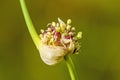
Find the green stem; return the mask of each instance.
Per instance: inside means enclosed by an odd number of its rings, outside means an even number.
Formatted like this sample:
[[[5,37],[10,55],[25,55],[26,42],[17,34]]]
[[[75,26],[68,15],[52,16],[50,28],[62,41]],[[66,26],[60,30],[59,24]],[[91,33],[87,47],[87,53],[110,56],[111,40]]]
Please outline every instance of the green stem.
[[[73,63],[71,58],[70,55],[66,55],[68,56],[64,56],[66,57],[64,58],[66,62],[68,68],[71,78],[71,80],[78,80],[77,74]]]
[[[32,38],[34,43],[37,48],[39,47],[40,39],[35,29],[29,14],[28,10],[26,6],[25,0],[20,0],[20,2],[23,14],[27,27]]]
[[[35,29],[31,19],[28,11],[24,0],[20,0],[20,2],[23,14],[27,27],[32,38],[34,43],[35,43],[36,47],[39,48],[40,40],[40,39]],[[65,55],[65,60],[70,74],[71,78],[71,80],[78,80],[75,68],[73,63],[72,60],[68,54],[66,57]]]

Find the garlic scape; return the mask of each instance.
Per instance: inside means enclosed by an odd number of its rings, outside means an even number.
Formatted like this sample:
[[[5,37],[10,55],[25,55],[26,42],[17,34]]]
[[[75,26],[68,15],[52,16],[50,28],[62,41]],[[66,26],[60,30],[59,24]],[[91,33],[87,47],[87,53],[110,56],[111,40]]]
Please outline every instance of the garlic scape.
[[[41,43],[39,49],[40,55],[42,59],[45,63],[49,65],[53,65],[57,63],[58,63],[64,59],[64,55],[65,56],[69,54],[73,54],[77,53],[80,47],[79,43],[78,42],[79,39],[81,39],[82,33],[80,32],[77,34],[76,35],[75,28],[76,27],[73,27],[69,24],[71,24],[71,20],[69,19],[68,18],[66,25],[59,17],[58,19],[58,23],[53,22],[48,24],[48,28],[45,30],[41,29],[40,40],[42,41],[40,41]]]
[[[82,32],[80,32],[76,33],[75,28],[70,25],[71,24],[71,20],[69,18],[66,23],[64,22],[59,18],[58,17],[58,21],[56,24],[55,22],[49,23],[47,26],[49,27],[45,30],[41,29],[41,33],[39,36],[37,33],[31,19],[26,6],[25,1],[26,0],[20,0],[20,3],[24,18],[29,32],[34,43],[40,54],[41,58],[45,64],[46,63],[48,65],[54,65],[60,62],[64,59],[68,68],[71,78],[71,80],[78,80],[77,74],[73,63],[71,58],[70,58],[69,54],[77,54],[80,48],[80,44],[79,44],[78,40],[82,38]]]

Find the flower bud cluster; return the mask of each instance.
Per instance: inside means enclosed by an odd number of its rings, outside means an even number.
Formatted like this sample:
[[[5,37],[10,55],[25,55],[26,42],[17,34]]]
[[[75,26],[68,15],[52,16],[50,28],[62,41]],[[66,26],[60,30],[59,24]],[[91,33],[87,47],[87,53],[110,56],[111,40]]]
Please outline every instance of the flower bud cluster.
[[[48,24],[48,26],[47,30],[43,30],[42,28],[40,36],[41,42],[39,50],[41,58],[46,64],[50,65],[54,65],[58,63],[64,59],[64,55],[65,56],[68,54],[73,53],[73,54],[78,52],[78,51],[80,47],[79,43],[78,42],[79,38],[80,40],[82,36],[82,32],[80,32],[77,34],[76,35],[75,28],[76,27],[73,27],[69,24],[71,24],[71,20],[69,19],[68,19],[66,24],[60,19],[58,17],[58,23],[53,22]]]

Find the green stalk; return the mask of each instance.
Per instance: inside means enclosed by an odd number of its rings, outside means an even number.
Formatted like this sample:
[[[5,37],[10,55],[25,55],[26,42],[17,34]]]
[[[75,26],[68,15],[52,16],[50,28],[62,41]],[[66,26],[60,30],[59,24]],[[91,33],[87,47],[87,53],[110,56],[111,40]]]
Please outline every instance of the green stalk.
[[[73,63],[71,58],[70,55],[68,55],[64,57],[65,61],[69,71],[70,77],[71,75],[71,80],[78,80],[77,74]]]
[[[27,27],[29,32],[36,47],[39,48],[40,43],[40,39],[35,29],[31,19],[28,11],[25,3],[25,0],[20,0],[20,2],[23,14]],[[68,68],[71,78],[71,80],[78,80],[75,68],[73,63],[72,60],[68,54],[67,56],[64,57],[66,58],[64,58],[66,62]]]
[[[40,43],[40,39],[36,31],[31,19],[27,8],[25,2],[25,0],[20,0],[20,3],[23,14],[27,27],[30,34],[34,43],[37,48],[38,48]]]

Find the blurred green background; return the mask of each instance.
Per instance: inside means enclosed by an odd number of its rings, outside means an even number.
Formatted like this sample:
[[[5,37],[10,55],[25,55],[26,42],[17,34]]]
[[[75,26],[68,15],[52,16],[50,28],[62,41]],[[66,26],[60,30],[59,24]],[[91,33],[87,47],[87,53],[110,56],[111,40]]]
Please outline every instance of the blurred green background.
[[[29,10],[30,14],[38,33],[40,33],[40,29],[43,28],[45,29],[47,24],[48,23],[52,21],[57,21],[58,16],[59,17],[65,22],[68,18],[72,19],[72,25],[76,27],[78,31],[82,31],[83,33],[82,43],[82,47],[79,55],[74,55],[72,56],[77,72],[78,72],[79,80],[120,80],[120,0],[26,0],[27,6]],[[51,67],[46,65],[42,62],[38,52],[28,32],[22,13],[19,2],[19,0],[0,0],[0,80],[70,80],[70,77],[65,63],[63,60],[61,63]]]

